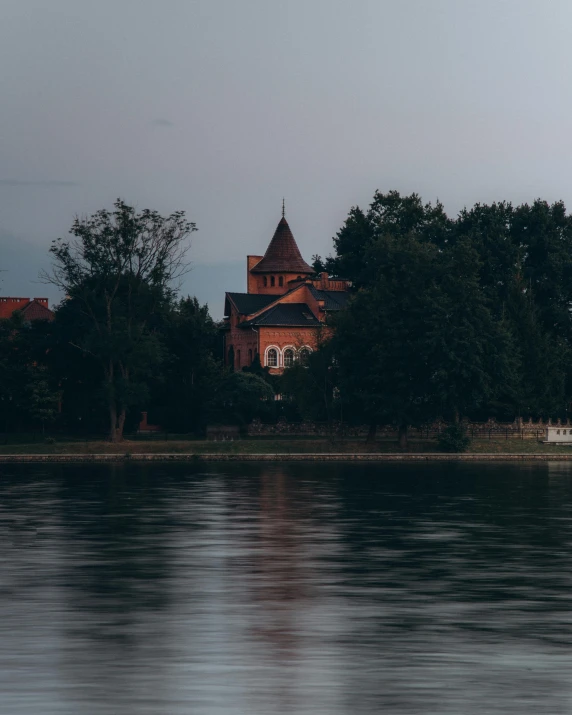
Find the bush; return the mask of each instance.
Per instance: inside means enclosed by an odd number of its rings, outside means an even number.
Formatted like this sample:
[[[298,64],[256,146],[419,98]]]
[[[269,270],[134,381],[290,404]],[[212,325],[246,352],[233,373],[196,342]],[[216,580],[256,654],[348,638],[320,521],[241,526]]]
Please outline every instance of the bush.
[[[464,452],[469,448],[470,440],[467,435],[465,427],[461,424],[451,424],[440,435],[438,441],[439,448],[445,452]]]

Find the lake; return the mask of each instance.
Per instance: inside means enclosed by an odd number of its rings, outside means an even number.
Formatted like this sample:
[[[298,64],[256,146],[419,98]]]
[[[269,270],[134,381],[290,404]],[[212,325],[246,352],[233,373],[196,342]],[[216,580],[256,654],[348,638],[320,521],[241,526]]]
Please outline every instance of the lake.
[[[572,463],[515,464],[220,464],[203,465],[0,465],[0,714],[5,715],[170,715],[375,714],[570,713],[572,709]]]

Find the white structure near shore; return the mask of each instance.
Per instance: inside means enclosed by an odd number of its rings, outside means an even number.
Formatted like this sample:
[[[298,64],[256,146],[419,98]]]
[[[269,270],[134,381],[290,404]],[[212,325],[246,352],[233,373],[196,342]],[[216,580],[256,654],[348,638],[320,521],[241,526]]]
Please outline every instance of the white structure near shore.
[[[544,443],[559,443],[572,444],[572,425],[550,425],[546,427],[545,439]]]

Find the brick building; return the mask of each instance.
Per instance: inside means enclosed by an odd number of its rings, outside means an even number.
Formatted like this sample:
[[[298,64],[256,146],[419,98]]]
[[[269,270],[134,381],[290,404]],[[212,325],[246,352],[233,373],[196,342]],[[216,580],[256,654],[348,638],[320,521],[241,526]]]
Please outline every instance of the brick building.
[[[8,319],[17,311],[21,312],[25,320],[29,321],[38,320],[45,320],[52,321],[54,318],[54,313],[48,308],[48,298],[34,298],[0,297],[0,319]]]
[[[261,364],[270,368],[271,373],[278,374],[316,348],[328,313],[345,308],[348,297],[349,281],[330,279],[325,272],[316,277],[313,268],[304,261],[283,212],[282,217],[264,256],[247,255],[247,293],[226,292],[225,309],[225,363],[237,371],[251,364],[258,354]]]

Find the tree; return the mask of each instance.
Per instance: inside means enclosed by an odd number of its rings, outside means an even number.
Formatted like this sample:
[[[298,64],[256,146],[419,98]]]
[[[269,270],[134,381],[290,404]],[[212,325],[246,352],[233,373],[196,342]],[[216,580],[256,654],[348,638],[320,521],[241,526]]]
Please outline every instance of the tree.
[[[190,432],[202,429],[205,424],[207,406],[213,395],[218,389],[223,378],[223,370],[221,360],[222,350],[220,329],[209,314],[207,305],[200,305],[196,298],[183,298],[167,312],[161,329],[166,353],[166,357],[160,373],[155,375],[151,385],[150,410],[154,420],[168,429],[180,432]]]
[[[360,401],[363,411],[371,426],[370,440],[378,422],[392,422],[398,427],[401,446],[406,447],[408,426],[422,424],[443,414],[449,414],[456,420],[492,398],[499,384],[504,384],[510,373],[510,337],[494,318],[479,283],[479,263],[475,252],[469,243],[442,248],[413,234],[396,237],[387,234],[374,241],[365,256],[373,277],[368,286],[357,293],[345,314],[340,317],[334,342],[340,368],[342,397],[352,395]]]
[[[333,417],[333,412],[335,400],[337,377],[333,356],[333,348],[331,340],[327,339],[321,327],[316,330],[316,349],[310,353],[304,361],[296,360],[291,367],[286,368],[280,379],[278,390],[293,401],[303,419],[315,421],[331,421]]]
[[[428,329],[428,361],[432,365],[431,390],[436,394],[438,414],[454,419],[455,422],[512,389],[518,379],[515,370],[513,336],[505,321],[495,316],[491,303],[480,283],[480,264],[477,252],[469,241],[461,241],[436,252],[434,270],[435,284],[426,297],[426,322]]]
[[[59,393],[50,388],[45,369],[41,370],[36,369],[31,374],[26,386],[23,396],[26,411],[34,421],[40,422],[44,432],[46,422],[52,423],[56,418],[58,410]]]
[[[321,256],[315,253],[312,257],[312,267],[315,273],[315,274],[319,274],[326,271],[326,265]]]
[[[406,446],[408,425],[425,421],[432,411],[430,385],[433,366],[428,364],[428,298],[433,288],[436,247],[418,242],[411,236],[398,239],[385,235],[377,240],[367,252],[366,259],[374,265],[376,280],[355,295],[348,308],[337,320],[334,348],[339,365],[341,398],[358,400],[365,418],[370,424],[369,440],[374,439],[376,423],[393,422],[398,426],[402,446]]]
[[[373,228],[369,219],[358,206],[352,207],[344,224],[333,240],[337,256],[330,263],[329,272],[333,275],[353,281],[357,287],[361,285],[362,276],[365,268],[365,254],[373,238]]]
[[[541,312],[531,288],[524,288],[522,279],[516,276],[509,288],[505,308],[506,322],[510,327],[514,344],[514,354],[518,378],[515,385],[506,397],[510,409],[509,414],[520,416],[529,415],[546,418],[562,412],[566,402],[566,384],[570,361],[570,345],[563,334],[558,335],[547,329],[542,320]]]
[[[110,441],[122,441],[127,408],[142,400],[146,393],[148,380],[153,370],[164,359],[163,347],[157,331],[157,316],[169,306],[174,296],[174,282],[183,275],[187,267],[188,237],[197,227],[186,219],[184,212],[176,212],[166,217],[147,209],[139,212],[118,198],[111,212],[104,209],[86,218],[76,217],[70,231],[74,238],[70,240],[59,239],[52,243],[53,270],[44,277],[65,292],[69,303],[67,307],[80,327],[78,342],[72,345],[79,351],[92,357],[101,372],[109,422]]]
[[[60,393],[55,382],[46,365],[47,349],[51,327],[46,321],[25,322],[20,313],[15,313],[10,319],[0,320],[0,402],[7,432],[9,424],[14,428],[22,428],[23,424],[30,425],[40,424],[44,426],[46,422],[53,422],[57,416]]]
[[[249,424],[256,417],[263,416],[269,412],[274,401],[274,389],[259,375],[243,371],[229,373],[221,383],[218,390],[214,394],[210,409],[210,416],[213,421],[221,423],[237,423],[241,425]]]
[[[375,280],[375,275],[367,259],[368,252],[375,241],[386,234],[396,238],[408,235],[416,236],[419,240],[441,246],[448,242],[454,223],[446,216],[442,203],[437,202],[434,206],[430,203],[424,204],[416,193],[404,197],[397,191],[391,191],[386,194],[376,191],[367,213],[358,207],[352,207],[344,224],[333,240],[336,253],[336,258],[326,260],[326,269],[333,275],[351,280],[356,288],[367,285],[369,281]]]
[[[572,341],[572,326],[570,310],[572,303],[572,218],[567,214],[563,201],[551,204],[537,199],[532,205],[525,204],[515,207],[505,201],[486,205],[476,204],[472,209],[461,211],[455,227],[455,241],[470,241],[481,262],[480,283],[494,313],[505,324],[512,337],[516,380],[509,381],[506,390],[493,399],[491,407],[507,414],[546,416],[562,411],[572,397],[572,371],[569,366]]]

